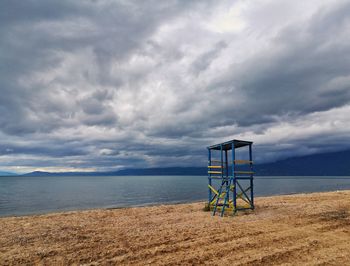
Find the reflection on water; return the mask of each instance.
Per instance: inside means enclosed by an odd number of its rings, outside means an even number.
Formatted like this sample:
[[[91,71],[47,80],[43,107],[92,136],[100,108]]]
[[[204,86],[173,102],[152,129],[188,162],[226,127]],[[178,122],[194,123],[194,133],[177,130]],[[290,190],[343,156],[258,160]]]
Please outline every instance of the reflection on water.
[[[207,176],[107,176],[37,177],[23,177],[13,176],[11,177],[0,177],[0,216],[31,214],[68,210],[97,208],[135,206],[166,203],[199,201],[207,199]],[[255,195],[260,196],[282,194],[350,189],[350,177],[255,177]]]

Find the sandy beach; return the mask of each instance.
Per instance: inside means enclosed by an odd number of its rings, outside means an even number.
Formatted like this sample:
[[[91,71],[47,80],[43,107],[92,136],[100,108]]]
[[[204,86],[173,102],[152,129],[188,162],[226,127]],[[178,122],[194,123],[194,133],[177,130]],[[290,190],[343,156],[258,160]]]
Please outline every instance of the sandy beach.
[[[106,210],[77,211],[42,215],[0,218],[0,265],[34,264],[51,265],[82,264],[86,265],[123,264],[192,265],[197,264],[220,265],[244,265],[317,264],[334,264],[341,265],[350,264],[350,191],[291,195],[285,196],[263,197],[256,199],[256,208],[254,212],[241,213],[234,217],[212,217],[210,213],[203,211],[204,203],[198,203]]]

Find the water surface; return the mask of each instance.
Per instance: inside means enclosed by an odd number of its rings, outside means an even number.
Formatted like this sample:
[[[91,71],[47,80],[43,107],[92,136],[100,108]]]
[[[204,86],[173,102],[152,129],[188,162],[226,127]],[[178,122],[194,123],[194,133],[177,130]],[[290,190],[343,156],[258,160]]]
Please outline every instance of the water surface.
[[[32,177],[12,176],[10,177],[0,177],[0,216],[22,215],[72,210],[115,207],[139,206],[168,203],[193,202],[207,199],[207,176],[92,176]],[[306,192],[329,191],[350,189],[350,177],[255,177],[254,183],[256,196],[261,196],[281,194],[288,194]]]

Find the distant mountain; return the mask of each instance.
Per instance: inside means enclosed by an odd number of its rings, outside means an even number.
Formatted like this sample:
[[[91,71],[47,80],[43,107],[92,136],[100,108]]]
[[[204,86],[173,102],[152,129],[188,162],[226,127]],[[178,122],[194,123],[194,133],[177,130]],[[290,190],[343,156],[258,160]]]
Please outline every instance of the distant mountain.
[[[0,176],[13,176],[18,175],[16,173],[8,172],[4,171],[0,171]]]
[[[36,171],[28,173],[21,175],[24,176],[29,176],[27,177],[34,176],[98,176],[115,175],[115,173],[109,172],[68,172],[51,172],[39,171]]]
[[[24,176],[48,176],[55,175],[59,175],[62,173],[55,173],[40,171],[36,171],[28,173],[21,175]]]
[[[127,169],[111,172],[50,172],[36,171],[25,174],[22,176],[121,176],[142,175],[200,175],[207,175],[207,167],[190,167],[192,168],[184,167],[170,167],[168,168],[147,168]]]
[[[340,152],[317,154],[291,158],[270,163],[254,165],[254,170],[257,176],[350,176],[350,150]],[[207,175],[207,166],[201,167],[179,167],[157,168],[147,168],[127,169],[111,172],[59,172],[53,173],[36,171],[23,175],[26,176],[110,176],[153,175]]]
[[[271,163],[262,164],[255,167],[256,175],[275,176],[277,175],[288,176],[286,175],[295,176],[350,176],[350,150],[337,152],[317,154],[291,158]]]

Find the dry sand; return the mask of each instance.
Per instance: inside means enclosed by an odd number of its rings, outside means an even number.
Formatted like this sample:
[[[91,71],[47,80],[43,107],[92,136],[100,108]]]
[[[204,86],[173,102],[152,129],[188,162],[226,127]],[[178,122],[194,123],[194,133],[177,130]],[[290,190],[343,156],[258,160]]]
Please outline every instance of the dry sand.
[[[350,191],[256,198],[256,211],[232,217],[213,217],[207,212],[202,211],[204,203],[200,203],[108,210],[80,211],[32,216],[0,218],[0,265],[34,264],[49,265],[84,264],[90,265],[105,264],[115,265],[128,264],[144,265],[149,264],[183,265],[202,264],[216,265],[257,264],[271,265],[280,264],[298,265],[322,264],[350,265]]]

